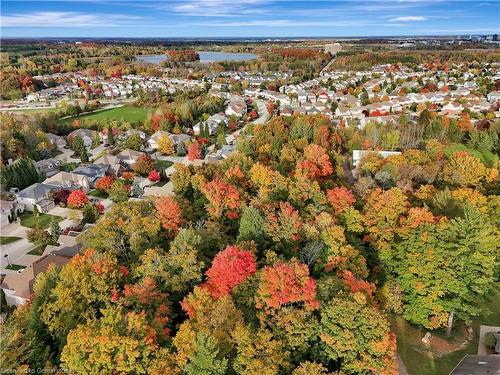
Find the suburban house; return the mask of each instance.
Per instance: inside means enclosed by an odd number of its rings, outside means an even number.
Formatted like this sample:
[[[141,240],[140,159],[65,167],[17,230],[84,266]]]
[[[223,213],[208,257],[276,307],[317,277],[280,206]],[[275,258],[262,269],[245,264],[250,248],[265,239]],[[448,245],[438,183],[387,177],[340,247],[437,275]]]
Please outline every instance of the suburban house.
[[[464,108],[460,103],[454,102],[450,102],[442,107],[441,112],[441,114],[452,115],[457,115],[461,114]]]
[[[201,128],[201,126],[207,124],[208,126],[209,134],[212,135],[216,132],[218,127],[222,122],[226,122],[227,118],[224,115],[220,114],[215,114],[211,116],[205,121],[203,121],[198,123],[193,126],[193,130],[194,134],[200,134]]]
[[[93,165],[101,166],[106,170],[108,175],[114,176],[116,177],[120,175],[127,167],[117,156],[111,155],[104,155],[94,161]]]
[[[384,158],[395,155],[399,155],[402,153],[398,151],[382,151],[362,150],[353,150],[352,161],[353,166],[356,167],[363,157],[367,154],[371,153],[375,153],[383,158]]]
[[[129,149],[125,149],[116,155],[116,158],[122,163],[131,168],[136,161],[139,156],[144,154],[141,152]]]
[[[67,172],[61,171],[55,175],[45,180],[44,184],[55,186],[59,189],[63,188],[70,190],[81,189],[86,192],[90,190],[91,184],[88,177],[83,175],[71,172]]]
[[[69,134],[68,135],[68,139],[73,139],[76,137],[80,137],[83,141],[84,145],[88,148],[89,148],[93,145],[92,144],[98,133],[95,131],[81,128],[81,129],[74,130],[74,131]]]
[[[495,102],[500,101],[500,91],[493,91],[487,94],[487,100],[491,103]]]
[[[50,142],[58,148],[64,148],[67,146],[67,142],[66,141],[63,137],[56,135],[52,133],[46,133],[46,135],[49,141]]]
[[[48,158],[50,159],[46,159],[38,161],[33,161],[33,164],[37,172],[46,176],[46,177],[50,177],[54,175],[59,172],[59,167],[61,163],[61,161],[54,158]]]
[[[238,117],[239,118],[246,114],[247,112],[247,106],[244,98],[238,95],[231,95],[230,100],[225,112],[226,115],[231,116],[233,115]]]
[[[17,205],[16,201],[10,201],[0,200],[0,228],[2,228],[10,224],[13,218],[17,213]]]
[[[189,142],[192,138],[192,137],[186,134],[169,134],[169,136],[173,143],[176,148],[179,144]]]
[[[77,254],[81,246],[76,242],[76,237],[68,236],[60,236],[58,240],[59,246],[48,246],[43,255],[26,268],[15,273],[8,273],[5,277],[0,287],[4,291],[7,304],[10,305],[19,306],[27,302],[33,293],[33,286],[36,276],[41,273],[47,271],[50,265],[57,265],[61,266],[67,264],[73,256]]]
[[[50,210],[55,207],[54,200],[50,198],[50,194],[52,191],[56,191],[60,189],[60,186],[51,185],[44,183],[36,183],[15,194],[16,195],[16,200],[18,204],[21,211],[33,211],[36,206],[38,211],[44,213]]]
[[[144,142],[145,141],[147,137],[146,133],[140,130],[136,129],[129,129],[124,133],[120,134],[119,137],[121,140],[125,140],[129,138],[134,135],[138,135],[140,139]]]
[[[87,177],[92,188],[95,187],[96,180],[106,175],[108,167],[104,165],[91,164],[87,165],[81,165],[76,168],[72,173],[80,175]]]

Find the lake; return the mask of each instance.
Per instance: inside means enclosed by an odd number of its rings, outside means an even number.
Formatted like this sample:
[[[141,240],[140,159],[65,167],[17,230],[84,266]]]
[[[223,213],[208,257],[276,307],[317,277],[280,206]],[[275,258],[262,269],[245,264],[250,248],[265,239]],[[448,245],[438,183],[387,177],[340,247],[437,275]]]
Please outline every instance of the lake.
[[[223,61],[235,61],[252,60],[257,58],[257,55],[250,53],[238,53],[218,52],[214,52],[202,51],[198,52],[200,57],[200,63],[207,63]],[[137,56],[138,60],[154,64],[159,64],[163,61],[167,60],[169,58],[165,55],[143,55]]]

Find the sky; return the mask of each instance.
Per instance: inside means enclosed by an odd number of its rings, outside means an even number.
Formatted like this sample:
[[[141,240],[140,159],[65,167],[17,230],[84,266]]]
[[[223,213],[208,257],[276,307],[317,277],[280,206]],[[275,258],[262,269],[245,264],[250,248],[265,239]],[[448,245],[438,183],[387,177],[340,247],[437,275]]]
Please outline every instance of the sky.
[[[500,0],[483,1],[437,0],[303,1],[233,0],[174,0],[170,1],[126,0],[107,0],[37,1],[1,0],[1,13],[0,30],[2,38],[27,37],[249,37],[325,37],[483,34],[500,33]]]

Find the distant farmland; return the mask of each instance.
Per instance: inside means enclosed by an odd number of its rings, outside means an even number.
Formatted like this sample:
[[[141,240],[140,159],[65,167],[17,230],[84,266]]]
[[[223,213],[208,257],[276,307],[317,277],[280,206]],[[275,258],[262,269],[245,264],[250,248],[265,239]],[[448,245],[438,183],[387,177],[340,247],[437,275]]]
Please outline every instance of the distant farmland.
[[[84,121],[95,120],[105,120],[103,119],[122,120],[127,121],[131,123],[136,123],[141,122],[147,119],[148,114],[151,109],[150,108],[146,108],[128,107],[124,106],[124,107],[113,108],[79,116],[67,118],[59,120],[62,124],[71,124],[75,119],[86,120]]]

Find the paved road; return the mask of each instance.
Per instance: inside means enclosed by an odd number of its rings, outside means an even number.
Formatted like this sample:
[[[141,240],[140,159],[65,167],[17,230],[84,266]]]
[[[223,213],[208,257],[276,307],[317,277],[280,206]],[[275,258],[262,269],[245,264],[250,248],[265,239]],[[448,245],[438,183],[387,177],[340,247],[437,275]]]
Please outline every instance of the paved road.
[[[269,117],[269,114],[267,110],[266,101],[257,99],[256,102],[258,107],[258,111],[260,115],[261,116],[252,122],[255,124],[263,124],[268,121]]]
[[[327,72],[332,64],[334,63],[336,56],[337,55],[333,55],[333,57],[321,70],[319,74],[320,76]]]

